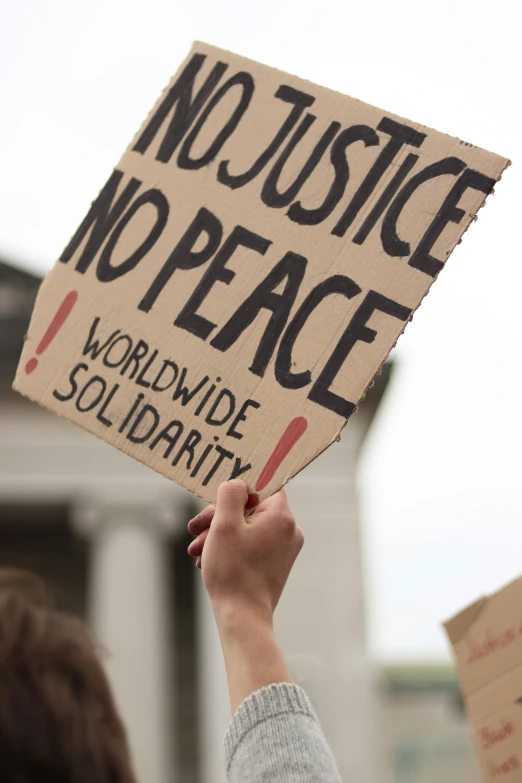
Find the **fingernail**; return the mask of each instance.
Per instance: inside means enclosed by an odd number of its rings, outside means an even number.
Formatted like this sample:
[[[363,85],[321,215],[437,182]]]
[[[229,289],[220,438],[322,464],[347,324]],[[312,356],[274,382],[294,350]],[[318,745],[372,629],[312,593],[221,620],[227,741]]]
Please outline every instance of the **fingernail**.
[[[242,479],[237,478],[235,479],[231,479],[227,482],[222,483],[235,485],[240,486],[246,490],[247,489],[247,485],[246,484]]]
[[[247,502],[245,508],[247,509],[251,509],[258,505],[259,503],[259,495],[256,493],[251,493],[248,495]]]
[[[201,557],[198,557],[198,558],[195,564],[197,568],[201,569]]]

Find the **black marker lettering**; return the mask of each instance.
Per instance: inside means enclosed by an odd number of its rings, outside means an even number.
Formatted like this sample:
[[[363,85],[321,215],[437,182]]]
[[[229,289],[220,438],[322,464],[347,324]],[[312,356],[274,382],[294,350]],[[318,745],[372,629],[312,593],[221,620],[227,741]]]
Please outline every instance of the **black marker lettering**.
[[[149,404],[145,404],[141,409],[126,437],[131,443],[141,444],[146,442],[156,429],[160,421],[160,417],[158,412],[155,407]],[[145,432],[140,435],[135,435],[136,432],[144,419],[148,414],[152,414],[152,419]]]
[[[78,397],[75,403],[76,409],[80,412],[88,412],[98,405],[104,395],[107,388],[106,381],[100,376],[96,375],[89,379],[89,380],[83,388]],[[98,392],[95,394],[94,398],[83,407],[80,404],[88,390],[97,384],[99,384],[100,388]]]
[[[118,430],[119,434],[123,432],[131,420],[144,397],[144,393],[139,393],[136,398],[127,415]]]
[[[437,177],[446,175],[457,176],[467,167],[463,160],[453,157],[448,157],[427,166],[411,178],[400,191],[387,211],[381,227],[381,240],[385,252],[392,257],[406,257],[410,255],[410,244],[400,239],[397,234],[397,224],[403,209],[412,196],[422,184]]]
[[[234,466],[230,475],[229,480],[231,480],[239,477],[248,471],[252,466],[249,462],[245,465],[242,465],[241,458],[236,456]]]
[[[430,255],[430,251],[447,224],[451,222],[459,224],[466,211],[457,206],[460,199],[467,189],[471,188],[487,195],[491,193],[495,184],[495,180],[475,170],[467,169],[456,182],[444,201],[439,211],[423,236],[417,248],[409,260],[409,265],[420,270],[433,277],[438,273],[443,266],[442,262]]]
[[[110,368],[116,368],[126,360],[133,347],[132,339],[129,335],[121,335],[114,340],[105,353],[102,360],[104,365]],[[117,351],[116,359],[111,361],[110,362],[110,357],[113,352],[113,349],[122,344],[123,342],[123,351],[120,356]]]
[[[171,387],[178,377],[179,371],[177,364],[169,360],[163,360],[163,364],[151,385],[151,390],[158,392],[164,391]],[[170,378],[165,382],[163,379],[163,385],[159,385],[160,380],[162,380],[166,370],[170,370],[172,374]]]
[[[235,410],[235,397],[231,391],[225,388],[224,388],[218,393],[205,419],[205,423],[211,426],[220,426],[228,420]],[[223,399],[228,406],[228,410],[220,412],[218,417],[216,414]]]
[[[96,417],[102,424],[108,428],[112,426],[113,422],[109,418],[104,415],[112,399],[121,385],[115,384],[106,398],[102,406],[98,412]]]
[[[168,116],[174,108],[174,113],[171,119],[166,133],[159,147],[156,159],[163,162],[168,162],[178,145],[229,66],[221,61],[216,64],[194,98],[192,96],[195,80],[207,55],[195,54],[191,59],[175,83],[168,91],[165,97],[134,145],[133,150],[143,154],[148,148]]]
[[[230,174],[228,170],[230,160],[220,161],[218,172],[218,181],[223,184],[233,189],[244,186],[258,175],[277,151],[300,118],[305,108],[311,106],[316,99],[312,96],[297,90],[287,85],[280,85],[274,97],[293,105],[289,115],[269,145],[248,171],[243,174],[237,175]]]
[[[212,444],[208,444],[199,458],[195,466],[190,474],[190,477],[195,477],[206,460],[209,454],[212,450],[214,448]]]
[[[256,409],[261,407],[260,403],[252,399],[247,399],[243,404],[230,426],[226,434],[228,437],[232,437],[238,439],[243,439],[243,434],[236,429],[238,424],[247,419],[246,413],[249,407],[255,408]]]
[[[290,156],[316,118],[312,114],[307,114],[271,170],[263,186],[261,197],[263,202],[268,206],[274,208],[280,208],[289,205],[297,195],[318,164],[340,127],[340,123],[333,121],[329,126],[315,146],[308,159],[295,179],[283,192],[278,192],[277,185],[283,169]]]
[[[212,395],[216,388],[216,384],[212,384],[208,389],[196,409],[194,413],[195,417],[199,415]]]
[[[333,143],[330,155],[330,159],[335,173],[332,185],[322,205],[316,208],[308,210],[298,201],[292,204],[288,211],[288,215],[291,220],[302,225],[317,225],[326,219],[333,211],[343,196],[349,179],[349,167],[346,157],[346,150],[348,146],[361,140],[365,147],[379,145],[379,137],[375,130],[366,125],[354,125],[340,133]]]
[[[375,205],[370,212],[355,236],[352,241],[357,244],[362,245],[372,229],[387,207],[393,197],[415,164],[419,157],[418,155],[408,154],[406,158],[400,166],[388,185],[384,190]]]
[[[163,455],[163,458],[168,458],[175,446],[184,428],[182,422],[178,420],[173,420],[160,431],[149,445],[149,449],[152,451],[161,440],[165,440],[168,445]],[[170,433],[174,427],[176,430],[174,436]]]
[[[357,190],[341,218],[332,231],[333,235],[342,237],[357,216],[360,210],[364,205],[404,144],[419,148],[426,138],[426,134],[419,132],[412,128],[385,117],[384,117],[376,128],[391,137]]]
[[[84,246],[75,268],[79,272],[83,274],[87,270],[116,223],[120,218],[142,184],[140,180],[132,178],[118,197],[115,196],[124,174],[116,169],[112,174],[97,198],[92,204],[89,211],[60,257],[61,263],[68,263],[90,230],[90,235]]]
[[[135,383],[140,386],[148,389],[151,385],[151,381],[146,380],[145,376],[149,368],[154,362],[158,354],[158,349],[155,349],[140,372],[136,379]]]
[[[261,339],[249,371],[262,377],[272,356],[290,313],[306,270],[307,259],[289,251],[242,304],[211,342],[212,347],[225,352],[254,321],[263,309],[270,310],[272,314]],[[274,292],[286,278],[285,286],[282,293]]]
[[[90,328],[89,334],[82,352],[83,356],[90,355],[91,359],[96,359],[100,353],[104,351],[120,333],[120,328],[115,331],[107,338],[102,345],[98,340],[94,340],[95,333],[100,322],[100,318],[96,316]]]
[[[187,367],[183,367],[178,381],[177,386],[172,398],[174,402],[181,398],[181,405],[186,406],[199,391],[205,386],[210,377],[206,376],[191,390],[185,385],[185,379],[187,371]]]
[[[163,289],[174,273],[176,269],[192,269],[198,267],[207,262],[216,251],[221,241],[223,229],[222,224],[215,215],[205,208],[201,208],[193,221],[175,248],[158,274],[138,306],[141,311],[149,312],[152,306]],[[195,252],[193,248],[205,233],[208,239],[204,248]]]
[[[194,449],[201,439],[201,435],[198,430],[192,429],[186,438],[180,450],[172,462],[172,466],[176,466],[185,452],[189,454],[186,464],[186,469],[190,469],[192,467],[192,463],[194,459]]]
[[[218,445],[216,445],[215,448],[219,455],[210,470],[205,477],[201,485],[206,487],[222,463],[226,459],[234,459],[234,454]]]
[[[161,235],[167,223],[169,212],[169,205],[167,199],[159,189],[150,189],[137,198],[116,226],[102,252],[96,268],[97,279],[103,282],[109,282],[122,276],[135,268],[142,259],[153,247]],[[152,206],[157,212],[154,224],[147,235],[140,244],[127,259],[115,266],[111,262],[112,255],[125,229],[142,208]]]
[[[129,379],[133,379],[139,368],[140,362],[147,354],[149,350],[148,344],[140,338],[124,365],[120,371],[120,375],[124,376],[132,362],[134,362],[134,367],[129,375]]]
[[[248,107],[254,92],[254,82],[252,76],[246,72],[240,72],[226,82],[215,94],[203,111],[193,128],[187,136],[180,150],[177,162],[179,168],[192,170],[201,168],[213,161],[225,143],[235,130]],[[190,154],[192,146],[196,140],[199,133],[215,107],[229,91],[236,86],[242,87],[240,99],[234,111],[205,153],[200,158],[191,158]]]
[[[214,285],[219,281],[229,285],[235,276],[235,272],[226,266],[228,261],[236,250],[241,246],[247,248],[264,255],[271,243],[270,241],[240,226],[236,226],[221,248],[218,252],[175,321],[175,325],[195,335],[204,341],[216,327],[216,325],[196,312]]]
[[[87,364],[83,363],[78,363],[72,370],[69,376],[69,382],[71,386],[71,390],[66,393],[62,393],[57,390],[53,390],[53,396],[60,401],[64,402],[72,399],[75,395],[78,389],[78,385],[76,382],[76,377],[77,373],[81,370],[88,370],[89,368]]]
[[[299,373],[292,372],[292,355],[294,346],[298,336],[312,313],[322,302],[327,296],[341,294],[348,299],[355,297],[361,292],[360,287],[348,277],[340,275],[336,275],[326,279],[312,290],[301,305],[288,326],[281,341],[275,365],[275,375],[277,380],[283,388],[296,389],[301,388],[309,384],[312,379],[311,371],[307,370]]]
[[[376,331],[367,326],[367,322],[375,311],[379,311],[404,322],[411,316],[412,310],[374,291],[370,290],[358,308],[323,369],[311,389],[307,398],[345,418],[349,417],[355,409],[355,404],[341,397],[330,390],[331,386],[347,357],[357,342],[372,343],[377,335]]]

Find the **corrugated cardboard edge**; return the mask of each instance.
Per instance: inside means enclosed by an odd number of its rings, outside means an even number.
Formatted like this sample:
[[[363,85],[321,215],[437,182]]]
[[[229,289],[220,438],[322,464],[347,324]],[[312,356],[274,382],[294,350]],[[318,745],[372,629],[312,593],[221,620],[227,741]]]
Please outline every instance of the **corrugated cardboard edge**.
[[[490,601],[510,589],[518,582],[522,582],[522,576],[512,580],[496,592],[481,597],[454,616],[442,624],[450,641],[453,646],[459,642],[472,625],[478,618],[480,614],[485,608]]]
[[[464,141],[457,137],[439,130],[428,125],[425,125],[417,120],[414,121],[387,108],[386,109],[367,102],[348,93],[333,89],[319,82],[315,82],[291,72],[282,70],[266,62],[260,62],[238,52],[234,52],[200,40],[194,40],[189,53],[187,59],[193,51],[196,46],[205,47],[212,50],[217,54],[228,54],[235,57],[239,57],[247,62],[256,65],[262,65],[269,68],[286,78],[289,76],[298,79],[302,82],[309,84],[313,87],[318,87],[333,96],[338,96],[351,99],[363,105],[375,108],[384,113],[392,113],[396,117],[407,122],[419,125],[430,131],[449,137],[457,141],[462,145],[481,150],[502,158],[503,156],[469,142]],[[512,163],[509,159],[504,158],[507,162],[506,168]]]
[[[389,357],[390,353],[396,346],[398,341],[429,293],[438,277],[445,267],[448,258],[454,251],[457,245],[460,245],[471,224],[477,220],[479,210],[483,208],[489,195],[495,195],[493,190],[491,194],[485,195],[483,200],[479,206],[476,214],[471,216],[470,222],[461,236],[454,246],[449,251],[443,267],[435,277],[427,292],[422,298],[417,307],[406,322],[394,343],[383,358],[378,369],[355,404],[355,408],[349,419],[344,420],[336,434],[327,445],[317,452],[303,468],[310,464],[335,442],[340,441],[342,431],[346,426],[364,399],[369,390],[373,385],[377,376],[381,374],[383,366]],[[505,171],[513,163],[506,157],[504,166],[499,175],[496,183],[500,182]],[[298,473],[296,473],[284,479],[281,486],[283,487]],[[464,141],[460,144],[466,144]]]
[[[450,641],[453,646],[459,642],[477,618],[489,601],[488,596],[484,596],[468,606],[459,613],[447,621],[442,624]]]

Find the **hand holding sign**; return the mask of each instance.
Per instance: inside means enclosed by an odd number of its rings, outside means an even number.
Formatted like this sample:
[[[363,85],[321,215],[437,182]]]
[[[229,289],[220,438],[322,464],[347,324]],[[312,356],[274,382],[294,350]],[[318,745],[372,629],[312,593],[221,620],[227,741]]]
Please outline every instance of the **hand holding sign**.
[[[14,385],[20,392],[77,423],[212,503],[220,482],[239,477],[263,500],[334,442],[433,281],[509,162],[505,159],[347,97],[199,42],[157,103],[42,286]]]

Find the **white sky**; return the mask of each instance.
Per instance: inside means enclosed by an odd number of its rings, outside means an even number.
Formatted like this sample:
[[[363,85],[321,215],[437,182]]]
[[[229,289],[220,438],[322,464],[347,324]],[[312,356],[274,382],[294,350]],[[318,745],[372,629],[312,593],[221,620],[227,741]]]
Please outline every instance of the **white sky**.
[[[396,373],[365,450],[361,473],[371,646],[374,654],[387,657],[445,657],[448,649],[437,624],[469,601],[522,573],[522,462],[521,267],[519,206],[522,168],[517,164],[520,129],[521,26],[516,0],[468,0],[343,2],[339,0],[264,0],[260,4],[237,0],[146,0],[90,0],[81,4],[63,0],[21,0],[3,5],[0,95],[0,254],[41,271],[51,266],[143,119],[195,39],[207,41],[341,91],[511,158],[515,163],[454,255],[395,351]]]

